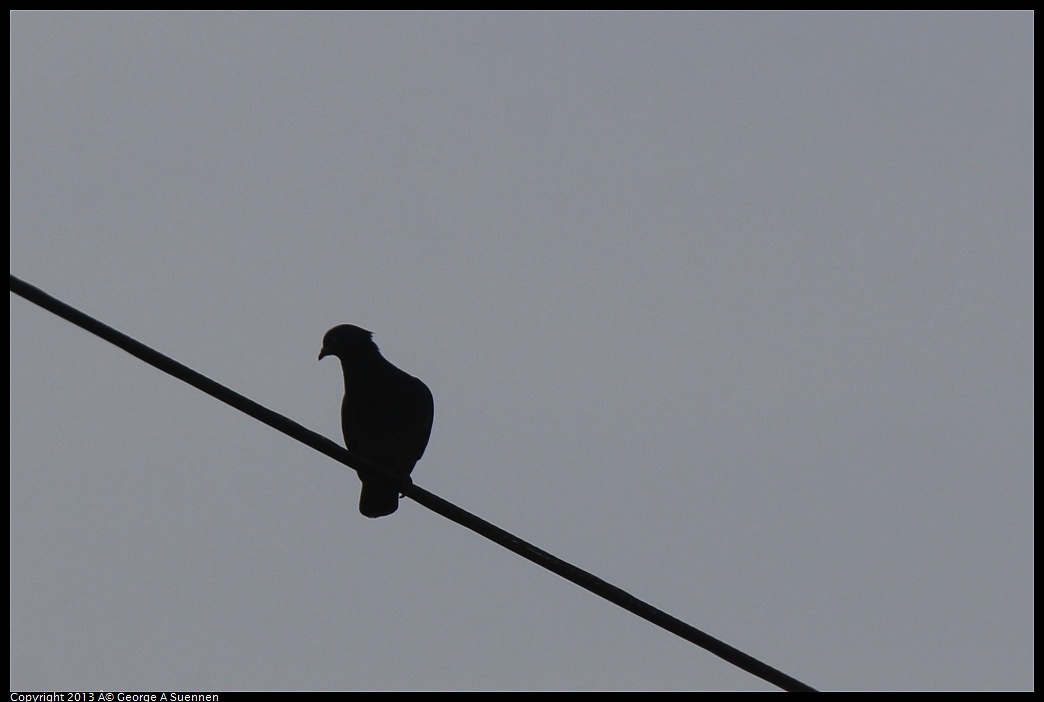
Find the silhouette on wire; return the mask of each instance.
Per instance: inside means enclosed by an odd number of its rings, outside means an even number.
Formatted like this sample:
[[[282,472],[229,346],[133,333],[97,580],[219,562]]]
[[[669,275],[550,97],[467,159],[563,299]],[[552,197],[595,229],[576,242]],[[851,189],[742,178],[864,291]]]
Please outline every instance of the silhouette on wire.
[[[816,691],[812,687],[790,676],[629,594],[617,587],[547,552],[415,485],[410,485],[409,491],[412,498],[425,507],[638,616],[708,651],[735,666],[787,691]],[[188,384],[329,457],[357,470],[358,458],[328,439],[265,407],[109,326],[10,274],[10,291],[125,351],[146,363]]]
[[[432,427],[434,407],[432,394],[423,382],[399,369],[383,358],[369,331],[353,325],[339,325],[326,332],[319,358],[334,356],[340,359],[344,375],[345,395],[342,404],[342,430],[346,447],[350,452],[405,481],[426,449]],[[359,508],[362,515],[373,518],[389,515],[398,509],[399,485],[377,474],[359,470],[362,486]]]

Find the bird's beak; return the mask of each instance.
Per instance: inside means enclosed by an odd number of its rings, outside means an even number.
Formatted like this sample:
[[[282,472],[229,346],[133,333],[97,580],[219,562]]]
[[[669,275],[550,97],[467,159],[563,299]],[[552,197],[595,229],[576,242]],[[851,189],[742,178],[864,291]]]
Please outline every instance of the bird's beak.
[[[329,355],[331,355],[329,351],[327,350],[325,346],[321,349],[319,356],[318,355],[318,360],[320,360]]]

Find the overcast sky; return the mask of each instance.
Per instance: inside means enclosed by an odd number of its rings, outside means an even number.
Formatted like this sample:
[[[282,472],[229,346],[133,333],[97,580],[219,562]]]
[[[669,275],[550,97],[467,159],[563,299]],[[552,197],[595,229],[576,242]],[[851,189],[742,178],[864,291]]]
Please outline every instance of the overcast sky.
[[[341,322],[367,327],[388,359],[427,382],[435,397],[435,427],[415,482],[805,682],[824,689],[1032,689],[1034,685],[1034,169],[1033,14],[632,13],[90,14],[11,14],[11,273],[339,443],[342,374],[335,360],[316,361],[324,331]],[[406,500],[394,516],[370,521],[357,512],[359,481],[351,471],[15,296],[11,295],[11,689],[546,690],[765,690],[771,686]]]

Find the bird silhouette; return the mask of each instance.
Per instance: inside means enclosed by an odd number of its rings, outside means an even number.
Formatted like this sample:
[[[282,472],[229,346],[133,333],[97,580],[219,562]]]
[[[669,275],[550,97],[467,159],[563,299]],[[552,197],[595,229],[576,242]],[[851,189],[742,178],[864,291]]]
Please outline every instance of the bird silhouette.
[[[424,452],[432,429],[434,406],[432,394],[423,382],[394,366],[382,356],[369,331],[353,325],[338,325],[325,334],[319,359],[333,355],[341,360],[346,391],[341,408],[342,429],[346,449],[396,477],[407,478]],[[359,471],[362,486],[359,508],[363,515],[373,518],[389,515],[398,509],[399,486],[387,478],[365,471]]]

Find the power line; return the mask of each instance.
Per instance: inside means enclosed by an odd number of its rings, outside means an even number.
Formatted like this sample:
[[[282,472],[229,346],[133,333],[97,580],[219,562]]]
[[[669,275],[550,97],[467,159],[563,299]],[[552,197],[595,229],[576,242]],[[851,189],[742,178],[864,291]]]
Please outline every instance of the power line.
[[[735,648],[652,606],[594,575],[574,566],[425,490],[408,480],[400,482],[400,492],[418,503],[664,629],[701,647],[740,668],[787,691],[815,691],[815,689]],[[10,278],[10,291],[100,337],[149,364],[189,384],[357,471],[380,470],[332,441],[218,383],[19,279],[12,274]]]

